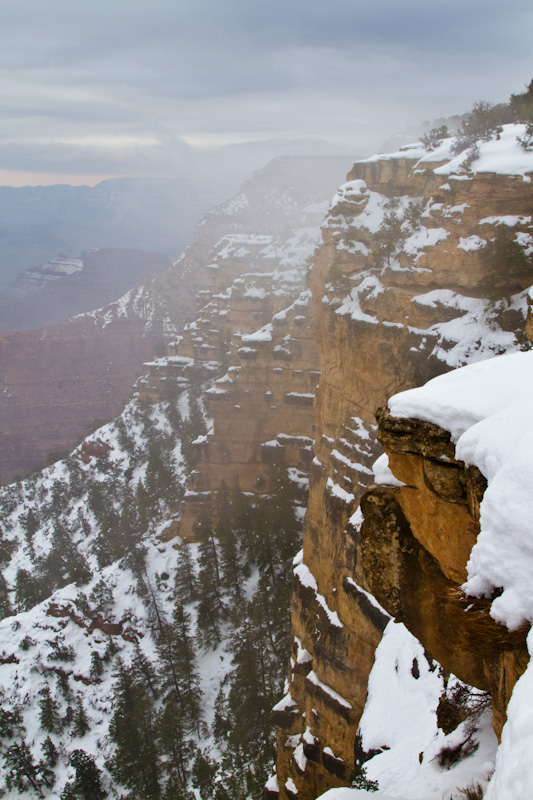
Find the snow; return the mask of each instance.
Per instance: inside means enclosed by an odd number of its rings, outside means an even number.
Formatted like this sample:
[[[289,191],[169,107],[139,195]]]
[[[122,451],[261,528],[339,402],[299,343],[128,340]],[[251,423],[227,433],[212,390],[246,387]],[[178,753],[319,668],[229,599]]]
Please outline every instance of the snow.
[[[400,797],[398,794],[393,797],[390,795],[386,795],[380,792],[376,793],[359,789],[339,788],[335,788],[327,791],[316,799],[319,800],[409,800],[406,796]]]
[[[357,592],[363,595],[375,609],[381,612],[385,618],[391,618],[387,611],[380,605],[374,596],[365,590],[350,576],[346,576],[344,580],[349,584],[355,588]],[[358,509],[360,513],[359,519],[361,524],[363,521],[362,512]],[[356,524],[352,522],[356,516],[357,512],[352,517],[350,521],[356,528]]]
[[[296,786],[292,778],[289,777],[286,781],[285,784],[286,789],[290,792],[294,794],[298,793]]]
[[[531,216],[517,215],[501,215],[499,216],[491,216],[483,218],[479,222],[480,225],[484,224],[495,225],[504,225],[508,227],[515,227],[520,224],[531,224]]]
[[[374,463],[372,467],[375,483],[379,485],[385,485],[399,487],[406,485],[397,479],[393,474],[389,466],[389,456],[384,452]]]
[[[296,704],[292,697],[290,693],[288,693],[271,709],[274,711],[281,711],[290,710],[296,708]]]
[[[241,336],[241,341],[246,344],[250,343],[267,342],[272,342],[273,323],[268,323],[260,329],[255,332],[251,334],[246,334]]]
[[[340,486],[328,477],[327,482],[327,489],[330,494],[348,504],[352,503],[355,499],[355,495],[346,491]]]
[[[526,128],[523,124],[508,124],[503,126],[502,132],[499,138],[494,138],[485,142],[478,142],[480,157],[473,162],[471,168],[473,173],[492,173],[510,175],[520,175],[524,176],[529,172],[533,172],[533,152],[525,152],[517,140],[517,136],[524,136]],[[443,175],[461,171],[463,162],[466,156],[466,151],[451,159],[446,165],[434,169],[436,174]]]
[[[337,612],[331,610],[324,596],[318,593],[318,586],[316,580],[307,565],[300,563],[295,567],[294,572],[295,575],[303,586],[312,589],[316,595],[316,599],[319,604],[325,611],[330,623],[336,627],[340,628],[344,627],[338,616]]]
[[[503,126],[501,135],[484,142],[478,141],[479,158],[472,163],[470,168],[471,174],[480,173],[491,173],[522,176],[524,180],[528,179],[527,173],[533,172],[533,153],[524,151],[516,138],[524,136],[526,128],[524,124],[508,124]],[[379,153],[357,163],[372,163],[385,160],[396,160],[406,158],[414,161],[413,170],[418,171],[432,167],[435,174],[458,180],[469,180],[472,176],[458,173],[464,172],[463,162],[467,156],[467,150],[452,158],[451,150],[456,138],[451,137],[443,140],[435,150],[428,153],[420,142],[407,145],[392,153]],[[353,181],[343,186],[333,201],[332,208],[342,202],[353,202],[370,193],[363,181]],[[439,166],[433,167],[434,162],[443,162]],[[450,188],[445,182],[441,188]]]
[[[270,792],[275,793],[279,792],[279,784],[278,779],[276,774],[272,774],[269,778],[265,786],[266,790]]]
[[[503,591],[492,603],[491,616],[511,629],[533,622],[533,542],[531,538],[531,520],[533,516],[533,461],[533,427],[531,411],[531,397],[533,393],[533,350],[503,356],[468,366],[430,381],[426,386],[397,395],[390,400],[389,406],[394,416],[415,417],[436,423],[451,433],[458,457],[468,465],[475,464],[487,478],[488,486],[480,507],[480,532],[467,566],[468,578],[463,588],[468,595],[489,596],[496,587]],[[533,669],[530,665],[517,683],[508,710],[508,716],[496,765],[496,771],[487,796],[491,800],[512,796],[516,800],[527,800],[533,782],[533,766],[529,755],[533,747]],[[533,653],[533,636],[530,632],[528,639],[529,653]]]
[[[344,763],[343,759],[335,755],[332,749],[328,746],[327,746],[323,748],[323,752],[327,755],[331,757],[340,762]]]
[[[412,302],[435,309],[440,305],[463,313],[447,322],[438,322],[426,330],[418,332],[436,336],[437,340],[433,349],[433,354],[450,367],[460,367],[470,362],[485,360],[491,356],[517,350],[519,346],[514,334],[501,328],[498,323],[498,312],[506,310],[504,306],[496,306],[488,300],[460,295],[448,289],[430,291],[412,298]],[[526,296],[524,292],[509,299],[509,308],[520,312],[525,318],[527,306]]]
[[[305,772],[307,761],[307,759],[304,753],[303,742],[297,745],[294,751],[293,757],[295,761],[302,773]]]
[[[482,239],[476,235],[473,235],[466,238],[460,237],[458,248],[467,251],[471,251],[480,249],[487,244],[486,240]]]
[[[329,686],[320,680],[314,671],[312,670],[307,674],[306,679],[312,684],[328,695],[340,705],[347,709],[352,709],[352,705],[344,698]]]
[[[486,710],[473,737],[479,746],[473,754],[447,769],[441,768],[435,759],[443,747],[458,744],[468,736],[464,723],[447,736],[437,727],[435,712],[445,685],[443,675],[437,664],[429,661],[422,646],[407,630],[403,624],[391,620],[376,651],[374,665],[369,679],[367,700],[359,729],[364,750],[384,750],[364,763],[366,778],[378,782],[380,792],[371,796],[409,797],[413,800],[440,800],[454,795],[458,788],[470,784],[474,778],[484,784],[488,772],[492,769],[497,743],[491,724],[491,714]],[[448,686],[454,685],[455,678],[451,675]]]
[[[414,255],[421,249],[434,246],[439,242],[444,240],[449,236],[449,232],[443,228],[430,228],[422,227],[406,239],[403,249],[406,253]]]

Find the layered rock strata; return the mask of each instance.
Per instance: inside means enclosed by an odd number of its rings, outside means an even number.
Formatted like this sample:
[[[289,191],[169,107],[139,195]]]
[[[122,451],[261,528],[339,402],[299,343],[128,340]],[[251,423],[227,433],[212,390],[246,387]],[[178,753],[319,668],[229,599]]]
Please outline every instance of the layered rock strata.
[[[294,643],[286,695],[273,712],[279,728],[276,776],[268,783],[267,796],[311,800],[330,787],[348,784],[354,767],[357,725],[365,705],[368,678],[385,619],[373,596],[408,620],[418,613],[421,642],[438,613],[441,594],[445,599],[464,574],[465,561],[476,534],[475,508],[481,491],[477,476],[451,477],[440,464],[428,463],[422,477],[453,497],[442,511],[438,494],[431,510],[437,536],[449,543],[434,550],[412,527],[413,538],[409,540],[399,510],[389,521],[360,532],[359,500],[373,479],[371,466],[380,450],[376,437],[375,412],[393,393],[424,382],[437,374],[473,360],[520,347],[526,307],[524,291],[507,300],[487,299],[487,264],[480,255],[502,224],[528,249],[531,244],[531,187],[521,176],[480,173],[447,174],[445,158],[414,149],[357,163],[332,204],[310,277],[315,313],[315,327],[321,376],[317,393],[314,453],[302,556],[295,570],[292,619]],[[488,654],[483,666],[462,667],[465,678],[488,684],[491,664],[496,671],[489,688],[495,691],[495,727],[500,729],[509,688],[508,671],[517,675],[523,667],[523,638],[502,637],[490,628],[499,654]],[[366,499],[381,513],[380,502],[391,504],[395,490],[380,490]],[[435,631],[426,644],[432,656],[448,659]],[[461,534],[449,541],[447,529],[459,517]],[[435,590],[439,597],[418,605],[422,596]],[[451,625],[458,600],[451,603],[446,625]],[[474,648],[476,632],[460,634]],[[420,621],[428,605],[428,622]]]
[[[198,226],[192,243],[172,267],[142,280],[116,302],[65,323],[37,331],[0,334],[0,480],[5,481],[43,465],[51,451],[71,449],[86,434],[88,425],[96,419],[106,419],[118,413],[155,345],[174,340],[183,330],[185,320],[194,319],[195,311],[209,304],[211,296],[229,291],[235,280],[231,296],[213,301],[221,305],[219,311],[210,306],[203,319],[214,316],[207,330],[189,330],[181,348],[200,363],[212,362],[210,375],[223,370],[219,362],[230,363],[220,348],[227,351],[233,333],[251,333],[270,321],[273,315],[296,299],[303,288],[306,259],[310,257],[317,241],[317,231],[339,178],[349,166],[349,158],[278,158],[245,183],[240,194],[211,211]],[[158,397],[158,377],[182,368],[171,363],[150,365],[148,382],[140,387],[142,400]],[[239,276],[251,269],[263,271],[262,285],[247,293]],[[92,253],[91,256],[99,270],[103,259]],[[239,355],[233,362],[236,366],[246,361]],[[255,258],[262,250],[264,254],[253,267]],[[291,258],[299,273],[295,280]],[[286,390],[298,392],[296,377],[293,389]]]
[[[468,468],[458,460],[448,432],[434,424],[417,420],[393,418],[387,408],[378,411],[379,430],[377,435],[389,457],[389,465],[395,477],[406,485],[399,487],[378,486],[363,495],[361,505],[364,521],[360,527],[361,555],[366,582],[370,590],[391,615],[403,622],[439,663],[466,683],[491,694],[494,730],[499,738],[506,718],[506,708],[516,681],[524,671],[529,660],[526,644],[526,628],[511,632],[490,617],[490,599],[467,598],[460,588],[467,578],[466,564],[480,528],[479,508],[486,486],[486,479],[474,465]]]

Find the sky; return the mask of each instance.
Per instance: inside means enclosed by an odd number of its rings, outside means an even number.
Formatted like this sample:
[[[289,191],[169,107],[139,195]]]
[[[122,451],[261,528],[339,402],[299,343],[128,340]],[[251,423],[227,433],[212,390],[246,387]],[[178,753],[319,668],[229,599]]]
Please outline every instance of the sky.
[[[201,166],[232,163],[239,153],[258,159],[285,153],[347,153],[364,156],[380,150],[390,135],[417,128],[418,123],[465,112],[477,101],[499,102],[524,89],[533,77],[531,38],[533,27],[533,2],[524,0],[321,0],[94,0],[0,0],[0,184],[93,183],[107,176],[188,176]]]

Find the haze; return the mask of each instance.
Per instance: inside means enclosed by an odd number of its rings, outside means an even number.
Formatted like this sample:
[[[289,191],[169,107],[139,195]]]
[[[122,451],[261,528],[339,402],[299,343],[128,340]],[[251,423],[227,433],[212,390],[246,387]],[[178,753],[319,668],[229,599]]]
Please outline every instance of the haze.
[[[53,182],[92,183],[109,176],[190,176],[199,170],[206,175],[221,162],[232,169],[238,153],[258,162],[281,153],[370,153],[379,148],[386,137],[423,121],[464,112],[480,99],[496,102],[507,99],[510,91],[521,92],[532,77],[530,40],[533,12],[529,0],[479,0],[438,2],[338,0],[333,4],[311,0],[271,0],[267,4],[244,0],[156,0],[150,4],[140,0],[3,0],[0,31],[0,72],[3,91],[0,125],[0,181],[10,185]]]

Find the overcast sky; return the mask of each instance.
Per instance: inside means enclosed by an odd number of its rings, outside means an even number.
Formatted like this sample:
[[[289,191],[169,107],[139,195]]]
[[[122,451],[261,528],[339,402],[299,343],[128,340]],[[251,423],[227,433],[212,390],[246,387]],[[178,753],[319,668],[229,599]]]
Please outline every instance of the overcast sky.
[[[75,180],[77,176],[138,175],[182,175],[205,156],[205,148],[271,139],[287,141],[271,146],[273,150],[335,150],[364,155],[378,150],[389,135],[428,120],[463,112],[482,99],[492,102],[507,100],[511,92],[522,92],[533,77],[533,2],[524,0],[263,0],[0,0],[0,184],[17,180],[9,171],[25,171],[24,182],[34,181],[32,173],[49,173],[49,179]]]

